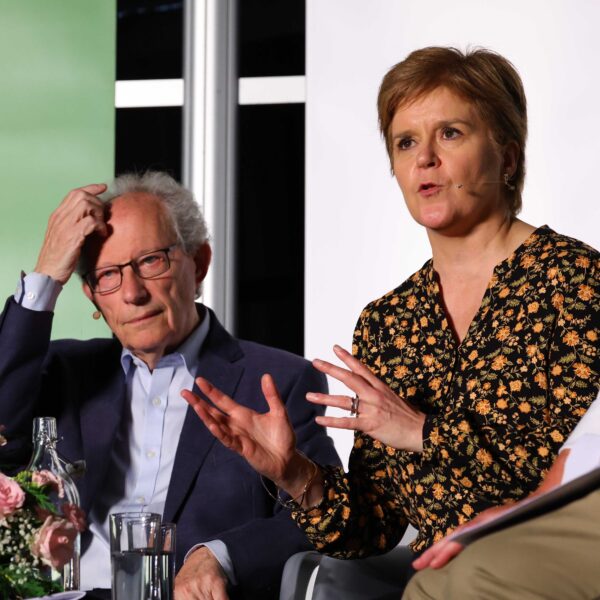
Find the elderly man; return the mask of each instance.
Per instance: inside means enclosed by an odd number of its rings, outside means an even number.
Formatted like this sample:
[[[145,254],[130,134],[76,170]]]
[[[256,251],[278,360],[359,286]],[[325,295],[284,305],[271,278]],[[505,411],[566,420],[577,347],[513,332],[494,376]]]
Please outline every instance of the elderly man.
[[[90,526],[82,541],[82,589],[111,587],[107,516],[112,512],[147,511],[162,513],[163,520],[178,523],[176,599],[268,598],[276,595],[283,564],[291,554],[307,548],[307,543],[284,509],[276,505],[252,470],[236,454],[217,443],[179,394],[185,388],[193,389],[195,376],[207,377],[245,405],[264,412],[268,407],[261,392],[261,375],[269,372],[284,397],[301,448],[321,463],[339,462],[331,441],[314,422],[317,407],[304,401],[305,392],[325,389],[326,383],[307,361],[287,353],[230,337],[210,310],[195,301],[212,258],[204,220],[191,194],[164,173],[119,176],[106,193],[106,185],[90,185],[71,191],[52,215],[34,272],[23,277],[14,297],[10,297],[0,318],[0,420],[10,441],[4,453],[25,460],[34,414],[56,415],[61,442],[59,450],[71,460],[85,459],[87,472],[77,484]],[[52,312],[61,289],[77,268],[83,280],[83,291],[96,307],[94,318],[104,318],[115,338],[83,341],[61,340],[50,342]],[[268,375],[262,385],[272,385]]]

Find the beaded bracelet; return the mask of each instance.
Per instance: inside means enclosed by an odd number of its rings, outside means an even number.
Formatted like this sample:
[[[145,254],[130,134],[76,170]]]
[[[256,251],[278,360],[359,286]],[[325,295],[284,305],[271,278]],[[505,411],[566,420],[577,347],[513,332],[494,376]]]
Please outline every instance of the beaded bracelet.
[[[318,465],[307,457],[302,452],[298,451],[299,453],[310,461],[313,467],[313,471],[303,488],[301,493],[295,498],[291,498],[287,500],[281,498],[281,491],[279,487],[277,487],[277,495],[273,494],[266,484],[263,476],[261,474],[260,479],[262,484],[269,496],[279,504],[284,507],[291,510],[296,509],[300,506],[301,507],[303,502],[319,471]]]

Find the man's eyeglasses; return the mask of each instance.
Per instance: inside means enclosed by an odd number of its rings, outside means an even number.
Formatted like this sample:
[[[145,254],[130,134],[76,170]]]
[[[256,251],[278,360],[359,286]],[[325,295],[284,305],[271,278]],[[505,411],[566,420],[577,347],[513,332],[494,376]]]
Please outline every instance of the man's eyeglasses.
[[[166,248],[153,251],[137,257],[126,263],[118,265],[113,265],[97,269],[89,272],[85,275],[85,279],[92,291],[99,294],[106,294],[115,291],[121,287],[123,276],[122,272],[125,267],[130,266],[135,274],[142,279],[153,279],[163,274],[170,269],[170,265],[169,252],[176,248],[176,243]]]

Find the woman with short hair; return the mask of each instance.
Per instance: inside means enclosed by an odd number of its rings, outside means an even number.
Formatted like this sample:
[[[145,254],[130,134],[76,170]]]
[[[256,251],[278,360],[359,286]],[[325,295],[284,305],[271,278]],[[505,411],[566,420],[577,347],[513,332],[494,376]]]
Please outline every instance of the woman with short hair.
[[[412,550],[421,551],[484,509],[511,499],[518,500],[536,488],[562,443],[595,397],[599,378],[598,334],[600,315],[597,275],[599,252],[546,226],[536,228],[518,219],[525,173],[526,101],[520,77],[508,60],[484,48],[463,53],[453,48],[428,47],[414,52],[385,75],[378,97],[379,121],[393,171],[413,219],[427,230],[433,258],[397,288],[365,307],[354,332],[352,355],[337,346],[334,351],[346,369],[315,359],[317,369],[347,384],[356,397],[308,393],[308,401],[351,410],[352,417],[317,417],[323,426],[357,430],[348,473],[336,467],[316,465],[295,450],[293,434],[271,379],[266,375],[262,387],[272,410],[261,416],[237,405],[202,379],[198,386],[217,408],[186,392],[185,396],[212,432],[290,496],[293,517],[318,550],[339,558],[360,558],[394,549],[409,522],[419,531]]]

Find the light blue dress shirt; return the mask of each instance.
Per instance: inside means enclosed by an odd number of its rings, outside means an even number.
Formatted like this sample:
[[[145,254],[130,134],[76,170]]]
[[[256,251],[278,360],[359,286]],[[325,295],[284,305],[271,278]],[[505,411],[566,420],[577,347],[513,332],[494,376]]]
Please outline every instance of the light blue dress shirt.
[[[122,350],[121,363],[126,380],[127,398],[126,408],[109,461],[108,475],[101,495],[88,516],[89,527],[93,534],[92,543],[81,559],[81,589],[110,588],[109,513],[136,511],[163,513],[176,452],[188,405],[180,395],[181,389],[192,389],[198,364],[198,356],[209,330],[209,315],[207,311],[201,323],[176,351],[161,358],[151,373],[147,365],[126,349]],[[31,273],[21,279],[14,298],[26,309],[52,311],[62,286],[46,275]],[[226,545],[220,539],[197,544],[192,550],[202,545],[207,546],[218,560],[232,584],[235,584],[235,575]]]

